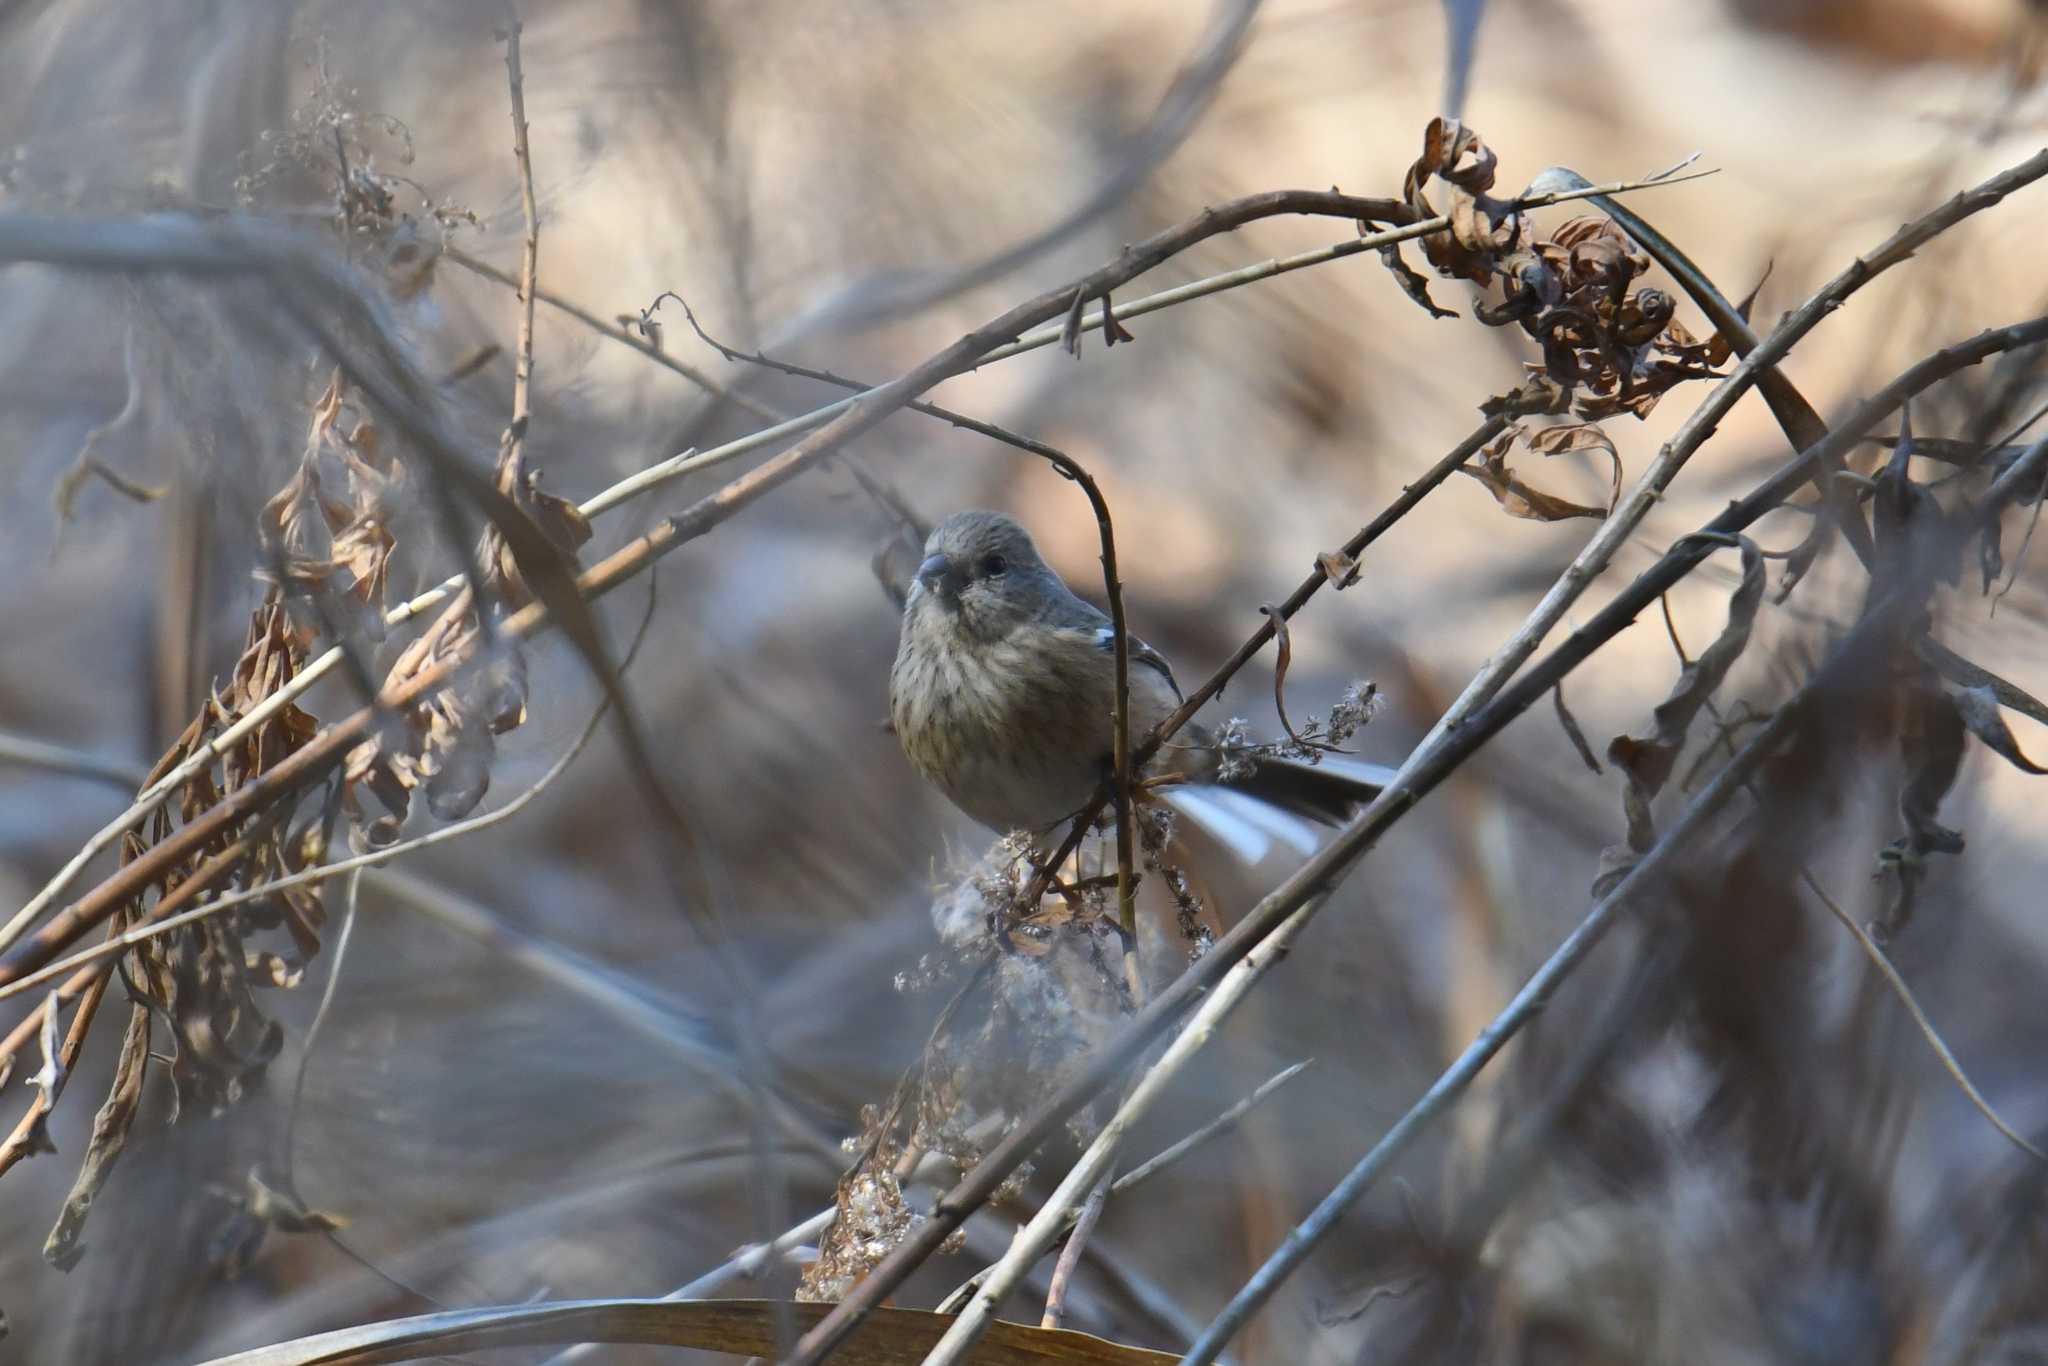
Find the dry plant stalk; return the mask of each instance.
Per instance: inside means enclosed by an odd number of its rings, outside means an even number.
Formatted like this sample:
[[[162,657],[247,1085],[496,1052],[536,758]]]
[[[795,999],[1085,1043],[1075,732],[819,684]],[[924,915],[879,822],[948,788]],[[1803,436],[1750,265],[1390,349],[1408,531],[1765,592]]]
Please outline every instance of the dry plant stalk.
[[[407,819],[415,789],[438,820],[455,821],[471,812],[487,791],[496,737],[526,719],[525,671],[515,642],[488,641],[491,621],[532,601],[518,564],[495,530],[485,540],[482,572],[392,665],[380,695],[406,698],[320,780],[284,787],[222,823],[217,818],[263,784],[321,733],[318,719],[287,700],[319,641],[345,649],[382,638],[396,541],[392,517],[414,476],[338,367],[312,405],[306,444],[292,476],[261,509],[257,526],[268,586],[235,669],[146,778],[145,792],[175,772],[185,773],[142,831],[129,831],[120,844],[124,868],[203,817],[218,824],[113,910],[107,936],[174,916],[209,893],[236,898],[232,913],[209,914],[82,967],[0,1042],[0,1079],[35,1038],[49,1045],[36,1099],[0,1150],[0,1174],[35,1151],[52,1151],[44,1126],[117,971],[134,1002],[111,1092],[99,1112],[79,1175],[43,1253],[59,1267],[75,1262],[87,1213],[127,1140],[152,1063],[162,1058],[173,1086],[172,1121],[190,1105],[210,1114],[233,1104],[279,1052],[284,1031],[258,1007],[257,989],[296,986],[321,947],[325,887],[303,877],[325,863],[344,820],[360,844],[389,845]],[[528,232],[514,412],[499,459],[498,484],[517,510],[566,557],[590,536],[588,523],[574,506],[540,490],[520,458],[529,404],[537,237],[515,25],[506,37]],[[434,253],[417,251],[422,224],[398,210],[393,182],[376,174],[351,148],[324,84],[307,123],[332,133],[339,168],[332,225],[352,255],[368,251],[409,268],[384,282],[397,295],[426,288]],[[291,1231],[334,1226],[278,1193],[242,1202],[241,1218]],[[302,131],[295,155],[325,156],[326,138]],[[53,1045],[62,1008],[77,1003],[61,1046]],[[481,653],[485,665],[454,679],[454,665]],[[262,890],[275,879],[299,879],[270,895]],[[282,930],[281,944],[258,948],[269,932]],[[289,138],[272,173],[295,152]]]
[[[961,962],[979,961],[960,998],[985,985],[987,999],[960,1021],[948,1010],[903,1095],[864,1116],[863,1159],[842,1183],[832,1237],[806,1286],[841,1302],[807,1333],[791,1361],[819,1361],[984,1201],[1020,1192],[1038,1145],[1062,1124],[1095,1133],[1082,1108],[1217,985],[1174,1051],[1130,1093],[1149,1100],[1279,954],[1251,955],[1298,935],[1328,891],[1405,811],[1720,546],[1740,548],[1745,567],[1722,637],[1686,670],[1646,731],[1609,747],[1627,782],[1625,863],[1604,876],[1589,924],[1245,1290],[1187,1359],[1207,1361],[1416,1129],[1442,1110],[1574,966],[1663,857],[1768,753],[1808,694],[1787,704],[1661,836],[1650,811],[1704,709],[1745,650],[1763,593],[1762,560],[1741,532],[1811,482],[1823,486],[1825,515],[1872,567],[1871,605],[1855,639],[1884,636],[1892,658],[1918,660],[1893,693],[1908,778],[1899,806],[1908,832],[1889,854],[1897,894],[1882,929],[1905,928],[1926,857],[1961,847],[1936,818],[1969,736],[2031,773],[1998,710],[2018,701],[1941,665],[1925,598],[1963,546],[1997,536],[1999,515],[2048,464],[2039,444],[2002,466],[1981,458],[1977,493],[1945,504],[1910,478],[1911,431],[1872,488],[1871,521],[1831,483],[1849,448],[1907,397],[1989,356],[2048,340],[2048,319],[1996,330],[1931,357],[1827,432],[1774,367],[1834,303],[1916,245],[2048,171],[2046,153],[1906,228],[1761,343],[1684,279],[1717,327],[1700,341],[1678,321],[1675,297],[1639,282],[1651,264],[1643,243],[1608,218],[1576,218],[1539,237],[1522,201],[1493,197],[1495,156],[1469,128],[1437,119],[1396,200],[1288,191],[1234,201],[1129,249],[1103,268],[1013,308],[898,378],[811,416],[798,443],[591,567],[573,585],[586,598],[608,590],[818,463],[899,408],[915,404],[927,389],[992,358],[1020,351],[1032,328],[1051,323],[1072,349],[1089,327],[1126,342],[1111,293],[1194,244],[1258,218],[1299,212],[1395,227],[1375,244],[1403,290],[1435,314],[1426,279],[1400,259],[1400,241],[1415,239],[1435,272],[1498,292],[1475,311],[1482,325],[1519,325],[1539,350],[1527,383],[1482,405],[1487,421],[1351,542],[1316,556],[1317,569],[1176,716],[1143,740],[1127,735],[1124,632],[1110,511],[1084,469],[1054,460],[1087,491],[1099,522],[1117,649],[1116,775],[1070,836],[1068,854],[1112,802],[1118,827],[1115,877],[1051,886],[1064,856],[1030,876],[1006,846],[940,900]],[[1589,549],[1380,798],[1321,852],[1147,1002],[1135,972],[1135,891],[1142,870],[1174,887],[1184,934],[1200,919],[1184,876],[1161,857],[1165,832],[1133,805],[1132,773],[1268,639],[1287,651],[1287,621],[1326,583],[1345,588],[1370,543],[1456,469],[1480,480],[1512,517],[1601,521]],[[0,977],[12,981],[103,919],[113,936],[227,885],[246,891],[322,862],[342,819],[371,843],[394,839],[417,789],[443,821],[472,811],[487,787],[496,735],[524,721],[527,701],[520,642],[571,602],[530,581],[514,533],[570,562],[590,533],[585,511],[541,491],[525,467],[538,241],[515,18],[505,40],[525,222],[513,408],[495,471],[499,508],[471,581],[397,660],[372,707],[327,727],[287,702],[178,784],[175,800],[124,841],[120,872],[10,952]],[[320,946],[320,892],[302,885],[160,936],[70,977],[0,1043],[0,1076],[35,1044],[43,1057],[30,1110],[0,1152],[0,1171],[34,1150],[118,964],[135,997],[117,1076],[49,1255],[63,1259],[132,1122],[159,1023],[175,1044],[170,1071],[180,1099],[226,1106],[277,1051],[280,1031],[256,1006],[256,988],[294,984]],[[389,399],[343,365],[314,404],[305,455],[262,516],[273,580],[234,673],[150,776],[174,773],[295,684],[315,643],[381,631],[394,544],[387,511],[408,466],[369,410]],[[1518,683],[1507,682],[1735,399],[1752,383],[1766,387],[1800,455],[1634,582]],[[433,261],[381,178],[351,159],[340,134],[338,221],[351,242],[407,267],[401,288],[424,289]],[[1682,433],[1624,498],[1621,454],[1597,421],[1649,410],[1689,380],[1720,381]],[[1540,453],[1599,452],[1615,472],[1604,509],[1543,492],[1507,466],[1515,440]],[[924,1220],[903,1206],[900,1180],[929,1151],[974,1169]],[[1027,1061],[1020,1093],[987,1096],[988,1048],[1022,1038],[1047,1053]],[[1104,1190],[1114,1136],[1143,1110],[1128,1102],[1108,1123],[1085,1189]],[[1108,968],[1104,927],[1120,934],[1121,972]],[[1288,724],[1295,743],[1312,749],[1324,739]],[[705,467],[679,458],[658,477]],[[1530,427],[1537,414],[1579,419]],[[277,949],[251,944],[281,929]]]

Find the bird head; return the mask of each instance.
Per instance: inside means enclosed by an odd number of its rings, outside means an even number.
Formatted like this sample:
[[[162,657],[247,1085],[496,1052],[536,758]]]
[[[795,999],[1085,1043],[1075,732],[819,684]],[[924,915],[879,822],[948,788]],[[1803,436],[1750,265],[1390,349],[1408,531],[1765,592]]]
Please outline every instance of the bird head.
[[[979,637],[994,637],[1035,616],[1048,600],[1064,596],[1064,585],[1041,558],[1029,534],[1014,520],[995,512],[971,511],[956,514],[938,525],[926,540],[924,557],[911,588],[907,609],[911,613],[937,613],[953,626]]]

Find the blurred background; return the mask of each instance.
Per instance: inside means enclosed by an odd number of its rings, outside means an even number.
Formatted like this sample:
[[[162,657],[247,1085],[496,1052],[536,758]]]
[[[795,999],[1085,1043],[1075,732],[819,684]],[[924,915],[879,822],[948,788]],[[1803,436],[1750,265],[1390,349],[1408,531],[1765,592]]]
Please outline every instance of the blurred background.
[[[990,840],[916,779],[883,726],[897,612],[871,563],[900,525],[835,461],[738,515],[602,605],[615,648],[649,625],[626,680],[690,837],[646,812],[609,727],[522,813],[369,876],[314,1049],[305,1046],[335,945],[262,1004],[285,1028],[279,1056],[236,1103],[177,1114],[159,1076],[67,1273],[40,1256],[111,1074],[119,1026],[102,1021],[37,1156],[0,1180],[0,1360],[181,1362],[434,1305],[664,1293],[828,1203],[863,1106],[884,1104],[956,986],[930,907]],[[1392,196],[1447,99],[1499,154],[1502,194],[1559,164],[1604,183],[1698,155],[1717,175],[1631,200],[1766,326],[1901,223],[2042,145],[2044,9],[2018,0],[1265,0],[1235,48],[1236,4],[587,3],[522,7],[542,288],[611,323],[674,291],[718,338],[875,382],[1210,203],[1280,187]],[[1862,919],[1876,911],[1875,854],[1900,833],[1897,749],[1815,737],[1758,810],[1733,815],[1254,1323],[1238,1361],[2003,1361],[2048,1360],[2044,1177],[1967,1103],[1798,871]],[[262,590],[256,512],[296,470],[329,368],[252,283],[11,267],[0,273],[1,731],[99,764],[0,762],[0,899],[12,913],[108,818],[233,666]],[[89,215],[245,209],[297,225],[387,280],[402,333],[436,375],[503,347],[442,388],[453,423],[488,454],[508,413],[516,302],[453,253],[517,272],[522,229],[497,6],[463,3],[18,0],[0,6],[0,211]],[[1135,1161],[1305,1057],[1316,1064],[1231,1134],[1105,1211],[1069,1324],[1141,1346],[1180,1349],[1323,1192],[1425,1088],[1585,911],[1602,849],[1622,838],[1619,776],[1588,771],[1548,708],[1530,713],[1395,829],[1132,1145]],[[1047,348],[942,386],[936,400],[1063,447],[1095,472],[1115,513],[1133,626],[1201,679],[1310,568],[1463,436],[1538,356],[1521,331],[1475,324],[1469,286],[1437,280],[1433,321],[1368,253],[1130,321],[1132,345]],[[1324,712],[1358,678],[1385,699],[1358,752],[1397,763],[1590,536],[1593,523],[1508,520],[1477,481],[1452,481],[1370,551],[1357,587],[1320,597],[1294,622],[1290,708]],[[1894,958],[1973,1079],[2023,1133],[2048,1127],[2048,930],[2037,893],[2048,868],[2034,780],[1975,750],[1941,811],[1969,849],[1936,863]],[[1930,351],[2048,303],[2037,187],[1947,234],[1824,324],[1786,368],[1827,417]],[[762,419],[545,305],[538,315],[530,457],[550,491],[581,500],[659,459],[760,428]],[[852,449],[926,523],[967,505],[1012,511],[1071,583],[1099,598],[1096,527],[1078,490],[1017,451],[906,412]],[[1755,398],[1723,424],[1575,619],[1789,454]],[[1857,605],[1861,575],[1836,551],[1784,605],[1768,605],[1723,701],[1781,702]],[[487,809],[530,787],[579,736],[599,698],[573,652],[551,639],[529,649],[528,723],[500,740]],[[1941,639],[2023,687],[2048,686],[2042,572],[2025,564],[1994,613],[1970,574],[1941,604]],[[1680,666],[1649,615],[1566,687],[1593,748],[1643,725]],[[1136,294],[1346,237],[1344,222],[1281,218],[1207,241],[1136,285]],[[803,412],[833,392],[722,360],[665,306],[663,350],[776,411]],[[336,136],[350,161],[396,185],[409,228],[351,245],[334,234]],[[417,495],[394,518],[393,598],[442,579],[466,543]],[[1921,433],[1965,437],[1984,408],[2040,388],[2032,370],[1968,373],[1915,411]],[[989,1211],[901,1300],[922,1307],[998,1253],[1032,1200]],[[1696,385],[1609,427],[1631,481],[1702,396]],[[723,482],[728,465],[601,518],[585,563]],[[250,1238],[251,1169],[347,1227]],[[1673,621],[1695,654],[1724,620],[1732,560],[1672,594]],[[1226,923],[1292,866],[1284,851],[1217,875],[1210,902]],[[1268,654],[1210,712],[1277,735]],[[1606,465],[1562,455],[1530,474],[1579,502],[1605,497]],[[155,502],[66,474],[91,449]],[[327,721],[356,705],[338,680],[304,703]],[[1046,1268],[1005,1315],[1037,1320]],[[1757,531],[1780,550],[1806,529],[1784,516]],[[716,951],[691,926],[708,907],[727,929]],[[2014,719],[2024,749],[2048,754],[2043,727]],[[1042,1195],[1073,1148],[1041,1161]]]

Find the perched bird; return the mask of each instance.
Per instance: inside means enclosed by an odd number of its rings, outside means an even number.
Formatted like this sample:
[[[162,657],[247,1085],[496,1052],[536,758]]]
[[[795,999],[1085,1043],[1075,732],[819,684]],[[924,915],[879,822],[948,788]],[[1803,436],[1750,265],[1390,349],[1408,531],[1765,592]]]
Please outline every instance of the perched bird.
[[[906,603],[891,681],[891,717],[910,762],[966,814],[997,831],[1049,832],[1081,811],[1113,768],[1114,630],[1106,614],[1076,596],[1044,561],[1024,527],[997,512],[968,511],[951,516],[932,531]],[[1167,787],[1163,795],[1247,858],[1256,859],[1275,838],[1307,851],[1314,834],[1273,808],[1326,823],[1337,822],[1376,795],[1387,770],[1337,760],[1315,765],[1265,757],[1227,786],[1192,786],[1217,782],[1221,757],[1208,733],[1190,724],[1163,748],[1142,776],[1176,775],[1192,785]],[[1129,729],[1133,748],[1183,700],[1169,663],[1132,634],[1128,637]]]

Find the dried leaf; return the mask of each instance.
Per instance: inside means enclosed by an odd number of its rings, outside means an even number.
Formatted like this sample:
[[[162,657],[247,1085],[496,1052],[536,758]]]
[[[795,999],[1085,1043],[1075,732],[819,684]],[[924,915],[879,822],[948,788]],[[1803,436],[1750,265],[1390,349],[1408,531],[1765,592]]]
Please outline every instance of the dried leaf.
[[[530,517],[547,542],[573,564],[575,551],[589,541],[593,531],[577,505],[538,488],[539,470],[526,471],[513,495],[514,502]],[[508,607],[523,606],[534,597],[508,542],[495,526],[486,533],[483,556],[486,582]]]
[[[2023,753],[2002,714],[1998,698],[1991,687],[1953,689],[1950,695],[1958,715],[1971,734],[2022,772],[2034,775],[2048,774],[2048,769],[2037,765]]]
[[[221,1280],[234,1281],[253,1264],[271,1233],[331,1232],[348,1226],[344,1217],[310,1209],[294,1195],[266,1184],[254,1168],[247,1175],[243,1192],[212,1188],[213,1194],[227,1202],[231,1211],[209,1241],[208,1266]]]
[[[1608,514],[1604,509],[1578,504],[1543,492],[1528,485],[1508,468],[1505,457],[1516,436],[1511,429],[1482,450],[1478,467],[1469,464],[1459,467],[1460,472],[1481,482],[1509,515],[1525,519],[1552,522],[1574,518],[1604,519]]]
[[[311,1209],[294,1195],[271,1186],[262,1180],[259,1172],[252,1170],[247,1177],[247,1209],[250,1214],[280,1232],[291,1233],[336,1231],[347,1226],[349,1221],[345,1217]]]
[[[2000,705],[2048,725],[2048,706],[2021,687],[1957,654],[1927,636],[1915,642],[1916,653],[1945,678],[1966,688],[1989,688]]]
[[[622,1299],[543,1303],[454,1310],[339,1329],[236,1355],[234,1366],[341,1366],[351,1362],[401,1360],[417,1354],[452,1356],[508,1347],[557,1345],[586,1342],[684,1347],[739,1357],[774,1355],[778,1315],[786,1315],[801,1332],[815,1326],[835,1305],[828,1303],[777,1303],[759,1300],[660,1301]],[[1075,1331],[992,1320],[982,1338],[960,1358],[966,1366],[1173,1366],[1178,1356],[1125,1345]],[[924,1358],[956,1320],[953,1315],[883,1306],[868,1313],[833,1354],[840,1366],[891,1366]],[[202,1366],[227,1366],[227,1357]]]
[[[1518,432],[1530,449],[1545,456],[1590,451],[1602,452],[1609,458],[1611,465],[1611,490],[1608,511],[1609,516],[1619,499],[1623,472],[1619,454],[1611,438],[1597,425],[1590,423],[1570,423],[1535,429],[1518,428]]]
[[[1288,620],[1278,609],[1269,604],[1262,604],[1258,610],[1272,622],[1276,645],[1274,693],[1276,712],[1284,731],[1297,745],[1307,746],[1311,743],[1304,740],[1295,730],[1286,712],[1284,697],[1286,678],[1291,662],[1291,642]]]
[[[1497,259],[1514,245],[1520,233],[1520,219],[1486,194],[1493,186],[1497,158],[1476,133],[1458,121],[1439,117],[1427,124],[1422,153],[1404,176],[1403,198],[1423,218],[1437,215],[1424,190],[1432,178],[1441,179],[1452,188],[1446,216],[1451,220],[1450,231],[1431,234],[1420,240],[1425,256],[1440,274],[1485,285],[1495,276]]]
[[[433,759],[424,788],[428,809],[440,821],[454,821],[468,816],[489,792],[490,769],[495,756],[495,741],[489,727],[469,722],[436,739],[427,752]]]
[[[1479,406],[1482,415],[1488,417],[1538,413],[1557,414],[1569,411],[1572,397],[1570,390],[1539,371],[1531,376],[1524,384],[1505,394],[1490,397]]]
[[[1558,719],[1572,745],[1589,770],[1596,775],[1602,774],[1603,770],[1578,722],[1564,702],[1561,680],[1552,690],[1553,702]]]
[[[92,1134],[80,1170],[41,1252],[47,1263],[68,1271],[84,1253],[80,1236],[94,1202],[121,1155],[140,1103],[148,1063],[152,1012],[146,1003],[133,1004],[112,1087],[94,1119]]]
[[[1317,564],[1334,590],[1341,590],[1357,584],[1360,576],[1360,566],[1355,558],[1339,550],[1318,553]]]
[[[1727,620],[1721,633],[1698,657],[1684,667],[1667,698],[1654,709],[1648,729],[1612,739],[1606,755],[1625,775],[1624,807],[1628,850],[1638,855],[1649,850],[1656,836],[1649,806],[1670,777],[1694,719],[1710,700],[1748,644],[1765,585],[1764,560],[1755,544],[1744,536],[1736,539],[1742,558],[1742,577],[1730,599]],[[1611,886],[1603,877],[1594,889],[1597,896]]]
[[[1873,937],[1887,943],[1910,921],[1925,874],[1925,857],[1934,853],[1961,854],[1966,843],[1962,832],[1944,826],[1936,819],[1942,802],[1960,770],[1968,731],[1953,695],[1925,680],[1904,690],[1900,703],[1900,751],[1906,775],[1899,797],[1899,808],[1908,833],[1879,852],[1879,874],[1892,880],[1887,903],[1870,926]]]
[[[1378,249],[1380,258],[1407,296],[1433,318],[1452,318],[1458,316],[1455,311],[1438,306],[1429,293],[1428,279],[1408,265],[1400,251],[1398,243],[1391,243]]]

